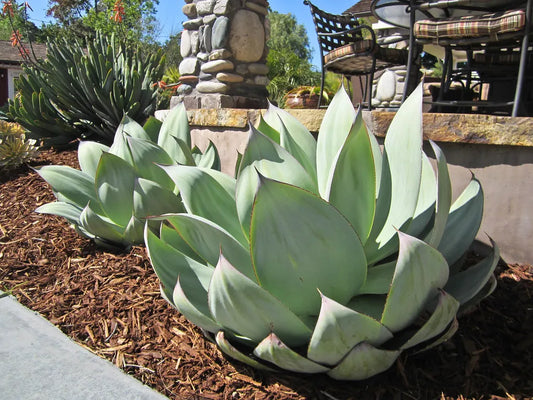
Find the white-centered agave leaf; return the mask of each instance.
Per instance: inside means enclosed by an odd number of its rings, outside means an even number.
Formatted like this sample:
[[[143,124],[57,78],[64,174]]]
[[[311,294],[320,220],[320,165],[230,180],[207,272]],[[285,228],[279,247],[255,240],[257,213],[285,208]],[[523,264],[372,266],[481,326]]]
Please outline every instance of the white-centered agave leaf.
[[[316,362],[328,365],[336,365],[356,345],[363,342],[367,342],[374,346],[377,346],[392,338],[393,334],[384,326],[376,320],[366,315],[359,313],[322,295],[322,304],[319,316],[310,341],[307,354],[308,358]]]
[[[401,232],[398,232],[400,245],[398,258],[394,276],[382,317],[380,322],[394,332],[404,329],[417,319],[429,300],[435,297],[439,288],[443,288],[448,279],[449,272],[447,263],[443,256],[435,249],[424,242]]]
[[[278,132],[280,136],[279,144],[289,152],[304,168],[314,181],[316,181],[316,171],[317,169],[315,156],[317,143],[313,136],[301,122],[287,112],[270,104],[268,109],[264,116],[264,121]]]
[[[427,235],[432,227],[430,224],[435,214],[435,209],[437,198],[437,182],[433,168],[429,159],[426,154],[422,153],[422,170],[419,194],[417,204],[413,218],[409,224],[407,231],[408,234],[412,236],[419,237]]]
[[[287,343],[292,346],[302,345],[308,341],[311,335],[311,330],[292,312],[276,298],[256,283],[241,273],[226,259],[222,252],[214,272],[208,292],[208,299],[209,307],[214,318],[220,325],[239,335],[249,338],[258,343],[271,333],[275,333]]]
[[[180,104],[172,109],[164,120],[159,133],[157,144],[163,148],[168,153],[172,159],[181,164],[187,164],[187,160],[180,147],[176,145],[176,139],[178,139],[185,143],[186,147],[190,150],[191,144],[190,133],[187,114],[185,107],[182,102]]]
[[[155,272],[162,283],[162,287],[168,298],[172,298],[174,289],[179,277],[181,286],[185,287],[187,292],[191,294],[190,302],[194,304],[199,304],[197,308],[202,309],[210,315],[207,304],[207,291],[215,268],[197,262],[187,257],[159,238],[146,226],[144,234],[147,252]]]
[[[339,380],[363,380],[382,372],[391,367],[400,354],[400,351],[378,349],[367,343],[361,343],[351,350],[349,354],[334,368],[328,372],[329,377]]]
[[[103,153],[98,166],[94,182],[97,190],[98,198],[103,209],[108,217],[115,223],[120,226],[125,227],[129,222],[133,214],[133,193],[135,182],[137,175],[133,167],[128,163],[122,159],[110,153]]]
[[[80,224],[82,228],[93,235],[109,242],[113,242],[121,245],[123,242],[124,227],[121,227],[112,222],[105,219],[100,216],[92,210],[92,203],[89,203],[83,210],[80,216]]]
[[[441,290],[439,294],[437,305],[429,318],[424,324],[401,348],[402,349],[413,347],[423,342],[430,340],[443,332],[450,324],[454,320],[459,308],[459,302],[446,292]]]
[[[70,203],[62,202],[51,202],[38,207],[35,211],[39,213],[55,215],[66,218],[70,222],[75,224],[79,224],[80,216],[83,209]]]
[[[482,290],[489,280],[493,273],[499,260],[500,256],[499,248],[491,238],[491,243],[493,247],[490,255],[476,264],[466,269],[451,276],[448,281],[444,289],[447,292],[459,301],[462,305],[464,304],[473,298]]]
[[[238,218],[235,200],[235,191],[236,183],[235,179],[221,172],[214,170],[187,166],[175,165],[162,168],[174,182],[179,189],[183,202],[188,213],[203,217],[217,224],[226,230],[244,246],[248,246],[248,241],[243,232]]]
[[[326,189],[325,198],[343,214],[352,225],[364,244],[370,233],[374,217],[376,202],[376,178],[372,146],[360,111],[359,112],[347,138],[333,162],[330,179]]]
[[[228,232],[218,225],[202,217],[188,214],[174,214],[163,216],[174,228],[195,253],[202,258],[203,261],[213,266],[217,265],[221,250],[233,266],[250,279],[255,280],[256,276],[253,269],[250,257],[249,250],[241,244]]]
[[[236,196],[237,202],[237,209],[240,222],[245,232],[249,233],[252,208],[258,184],[258,172],[262,175],[275,180],[295,185],[310,191],[317,192],[316,184],[302,166],[288,151],[251,126],[247,146],[241,161],[237,182]]]
[[[369,268],[367,272],[367,278],[364,285],[360,290],[359,294],[386,294],[389,292],[393,277],[396,266],[396,260],[388,263],[377,265]]]
[[[341,303],[345,303],[354,296],[364,283],[366,276],[366,261],[361,242],[353,229],[345,218],[332,206],[317,196],[300,188],[271,180],[262,177],[256,197],[252,214],[250,240],[251,253],[259,284],[276,297],[283,301],[292,311],[299,315],[318,315],[321,303],[318,289],[327,296]]]
[[[61,201],[68,201],[81,208],[85,208],[89,201],[94,204],[98,205],[98,200],[94,184],[94,180],[88,174],[73,168],[66,166],[44,166],[36,169],[37,173],[52,186],[53,191],[61,195]],[[99,210],[98,206],[95,209]]]
[[[449,172],[445,156],[439,146],[435,142],[431,141],[430,142],[436,158],[437,166],[437,195],[435,219],[433,228],[430,234],[426,240],[427,243],[434,247],[438,247],[444,234],[451,206],[452,198],[452,190]]]
[[[167,165],[173,164],[173,161],[169,155],[160,147],[150,141],[133,138],[128,138],[127,140],[132,158],[133,166],[138,176],[155,182],[171,191],[174,190],[174,184],[164,171],[162,171],[158,164]]]
[[[283,369],[300,373],[323,373],[329,371],[330,368],[316,363],[302,356],[291,349],[286,345],[273,333],[265,338],[254,350],[254,355]]]
[[[396,236],[396,229],[400,229],[413,218],[418,202],[422,170],[422,84],[420,84],[406,100],[396,114],[387,132],[384,145],[385,161],[384,168],[389,168],[391,180],[390,207],[386,221],[375,241],[379,249]],[[369,256],[369,260],[375,257]],[[374,248],[371,253],[376,252]]]
[[[175,306],[190,322],[209,332],[216,332],[221,329],[221,326],[214,320],[208,307],[206,307],[207,294],[193,290],[185,289],[181,286],[180,277],[174,289],[172,300]],[[195,298],[198,299],[194,302],[190,300]]]
[[[438,248],[451,266],[458,261],[471,245],[480,227],[483,214],[483,206],[484,202],[482,189],[478,180],[473,178],[462,193],[451,206],[445,230],[441,241]]]
[[[334,164],[340,149],[344,144],[356,118],[356,113],[349,97],[343,86],[335,95],[325,114],[318,134],[316,154],[317,176],[319,192],[322,197],[326,198],[331,170]]]
[[[275,370],[264,365],[259,362],[255,359],[250,357],[237,349],[227,340],[225,336],[224,331],[219,331],[216,335],[215,339],[218,345],[223,352],[227,355],[238,361],[242,362],[251,366],[258,369],[267,371],[274,372]]]
[[[78,147],[78,160],[81,170],[90,176],[94,178],[101,155],[105,152],[109,152],[109,147],[103,144],[95,142],[89,141],[81,141]]]
[[[144,222],[139,219],[133,214],[130,220],[124,229],[123,240],[124,243],[133,244],[140,244],[143,242]]]

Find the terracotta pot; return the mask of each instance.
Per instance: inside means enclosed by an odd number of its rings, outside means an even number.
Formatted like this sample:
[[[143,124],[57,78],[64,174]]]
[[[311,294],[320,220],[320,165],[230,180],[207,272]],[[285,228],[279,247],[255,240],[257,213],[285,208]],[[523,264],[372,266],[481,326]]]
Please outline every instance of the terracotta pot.
[[[319,96],[316,94],[301,94],[293,93],[287,95],[286,102],[285,104],[287,108],[297,109],[308,108],[317,108],[319,99]]]

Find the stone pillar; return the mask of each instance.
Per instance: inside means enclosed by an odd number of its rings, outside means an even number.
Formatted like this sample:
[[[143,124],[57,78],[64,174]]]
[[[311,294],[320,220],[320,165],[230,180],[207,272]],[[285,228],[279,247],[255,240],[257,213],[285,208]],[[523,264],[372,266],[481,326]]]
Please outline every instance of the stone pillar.
[[[186,0],[182,10],[188,18],[183,24],[181,43],[181,53],[183,60],[179,67],[181,84],[172,104],[183,101],[187,109],[212,108],[265,108],[267,104],[268,69],[266,62],[268,51],[266,44],[269,35],[268,10],[268,0]]]

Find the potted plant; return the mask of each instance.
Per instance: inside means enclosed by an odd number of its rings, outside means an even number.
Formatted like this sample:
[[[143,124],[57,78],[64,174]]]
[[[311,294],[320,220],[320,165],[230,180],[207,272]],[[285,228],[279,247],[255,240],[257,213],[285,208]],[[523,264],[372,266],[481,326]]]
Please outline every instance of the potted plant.
[[[319,99],[320,91],[320,87],[314,86],[300,86],[287,92],[285,96],[285,107],[288,108],[298,109],[299,108],[317,108]],[[323,92],[323,103],[328,103],[330,98],[328,93],[325,89]]]

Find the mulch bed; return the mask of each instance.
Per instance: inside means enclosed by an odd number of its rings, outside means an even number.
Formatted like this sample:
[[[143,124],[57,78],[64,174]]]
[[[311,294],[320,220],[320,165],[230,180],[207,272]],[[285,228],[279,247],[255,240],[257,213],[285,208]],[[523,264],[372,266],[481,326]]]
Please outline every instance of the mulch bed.
[[[12,293],[22,304],[40,313],[82,346],[113,363],[138,379],[172,399],[433,399],[507,399],[524,400],[533,398],[533,267],[528,265],[500,265],[497,270],[498,287],[492,296],[481,303],[478,309],[460,319],[460,330],[451,340],[437,348],[423,353],[403,355],[389,371],[364,382],[338,382],[323,376],[306,376],[288,373],[266,374],[225,358],[212,343],[205,339],[201,332],[161,298],[157,279],[142,247],[135,247],[127,254],[112,253],[98,248],[88,240],[78,236],[62,218],[34,213],[35,208],[55,199],[48,186],[31,168],[23,167],[0,176],[0,289]],[[58,164],[77,166],[76,151],[61,152],[45,151],[33,165]]]

